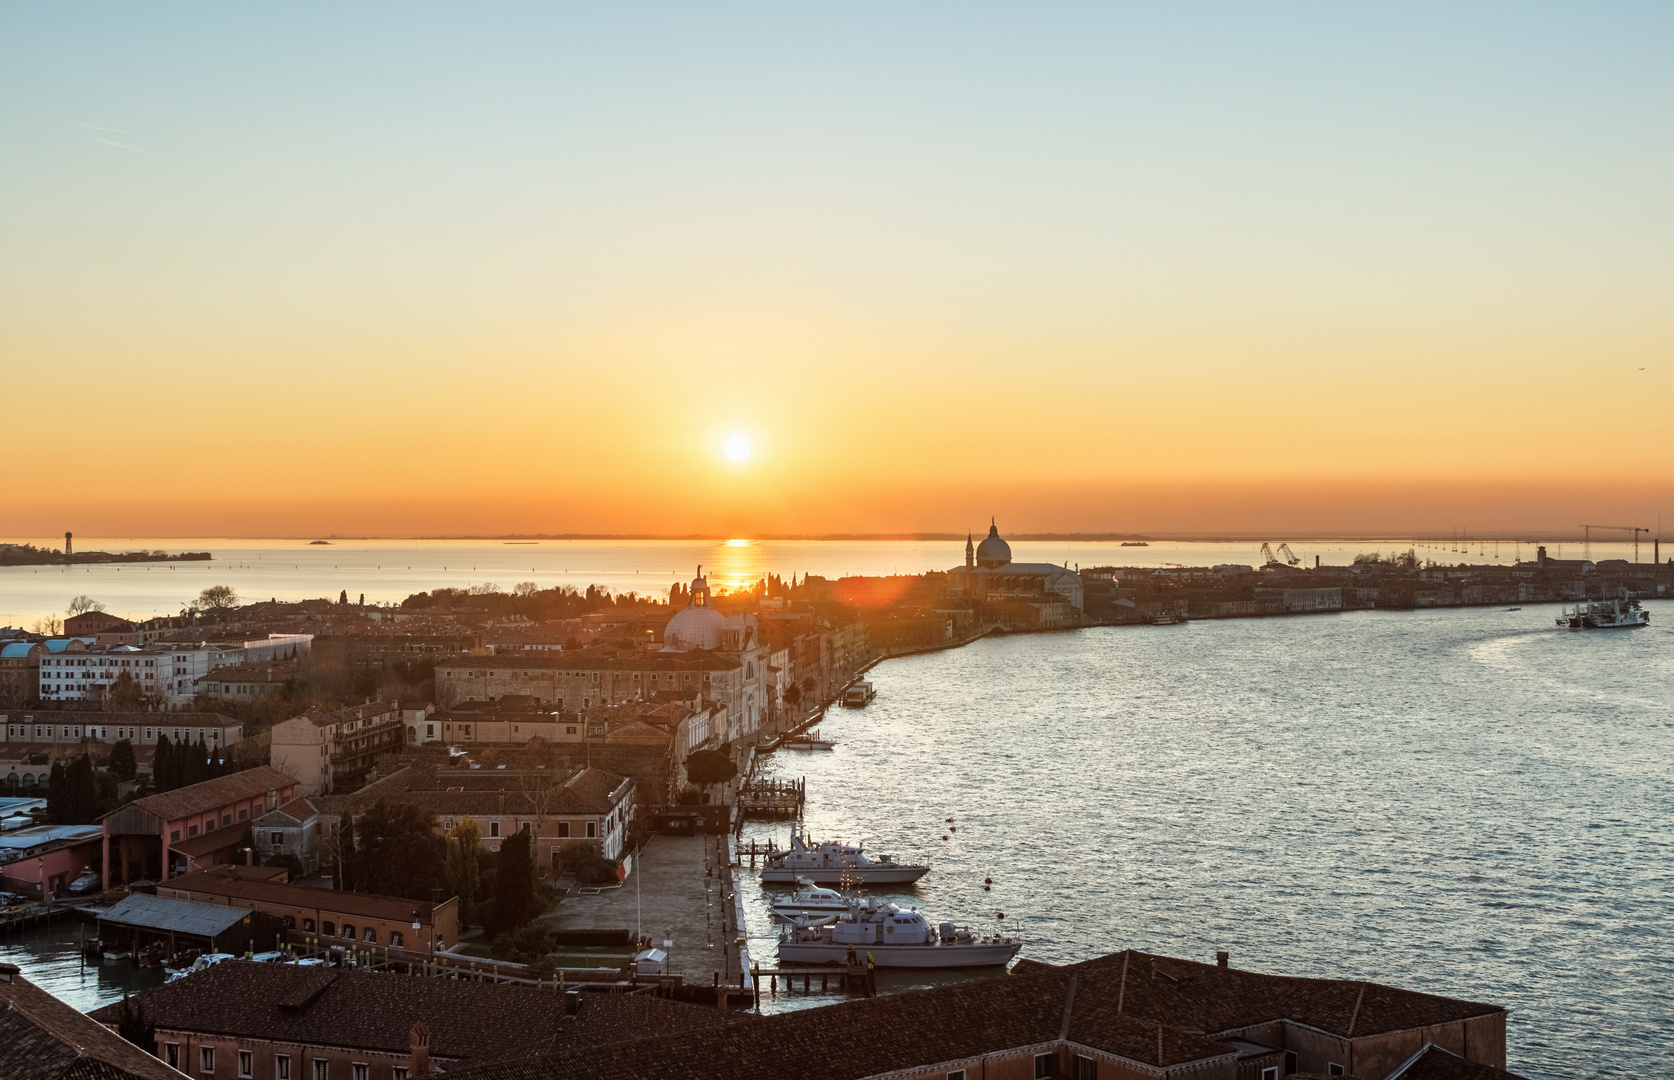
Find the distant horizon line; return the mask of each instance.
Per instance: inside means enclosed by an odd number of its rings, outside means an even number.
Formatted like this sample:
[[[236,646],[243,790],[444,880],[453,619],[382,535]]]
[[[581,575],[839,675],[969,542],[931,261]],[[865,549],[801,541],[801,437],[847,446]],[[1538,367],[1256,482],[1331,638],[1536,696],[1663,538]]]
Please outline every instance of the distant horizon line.
[[[873,533],[766,534],[746,535],[618,533],[574,533],[383,535],[306,534],[291,536],[247,535],[114,536],[84,535],[78,541],[268,541],[289,543],[391,541],[433,542],[450,541],[503,542],[581,541],[694,542],[725,543],[734,539],[755,542],[961,542],[980,533],[928,532],[881,532]],[[1036,532],[1000,533],[1007,541],[1030,542],[1226,543],[1263,542],[1521,542],[1583,542],[1584,533],[1494,530],[1481,532],[1391,534],[1387,532],[1188,532],[1174,533]],[[1632,540],[1603,535],[1592,542],[1603,544],[1618,543],[1631,546]],[[1644,545],[1659,537],[1649,536],[1639,541]]]

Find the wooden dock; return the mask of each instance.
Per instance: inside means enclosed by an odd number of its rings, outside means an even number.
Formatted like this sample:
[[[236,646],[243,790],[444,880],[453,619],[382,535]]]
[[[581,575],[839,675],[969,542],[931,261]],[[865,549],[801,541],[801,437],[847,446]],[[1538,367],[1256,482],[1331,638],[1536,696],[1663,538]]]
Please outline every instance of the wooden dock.
[[[806,799],[806,780],[801,778],[792,780],[752,779],[739,789],[736,800],[741,819],[765,819],[800,818]]]
[[[865,961],[846,964],[781,965],[775,968],[762,968],[758,965],[752,966],[750,974],[755,1008],[759,1011],[763,978],[767,980],[769,995],[776,998],[780,979],[784,980],[785,991],[788,995],[796,990],[796,981],[799,977],[802,982],[801,991],[805,994],[812,993],[813,979],[818,978],[821,992],[829,992],[832,979],[837,980],[838,989],[868,996],[876,996],[876,968],[869,955]]]

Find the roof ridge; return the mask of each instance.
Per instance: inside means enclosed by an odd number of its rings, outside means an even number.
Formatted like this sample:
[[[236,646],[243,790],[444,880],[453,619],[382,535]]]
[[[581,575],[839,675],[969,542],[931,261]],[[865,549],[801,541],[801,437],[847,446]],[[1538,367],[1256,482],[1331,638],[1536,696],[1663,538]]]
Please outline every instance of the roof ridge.
[[[1359,1013],[1365,994],[1367,982],[1361,981],[1355,1004],[1349,1023],[1346,1030],[1346,1035],[1352,1038]]]
[[[1071,972],[1067,983],[1059,1036],[1060,1041],[1067,1040],[1072,1014],[1078,975]]]

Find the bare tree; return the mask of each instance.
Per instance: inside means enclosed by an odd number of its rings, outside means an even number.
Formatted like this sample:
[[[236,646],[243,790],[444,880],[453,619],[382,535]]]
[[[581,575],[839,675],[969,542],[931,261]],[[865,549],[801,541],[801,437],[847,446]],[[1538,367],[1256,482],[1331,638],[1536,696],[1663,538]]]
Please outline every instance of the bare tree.
[[[528,597],[539,591],[539,587],[536,582],[528,581],[517,583],[514,589],[515,594],[520,597]]]
[[[215,585],[202,590],[198,599],[199,605],[206,609],[229,609],[237,605],[238,599],[236,592],[231,586],[223,585]]]
[[[63,621],[55,615],[49,615],[41,619],[36,620],[32,629],[36,633],[48,636],[57,636],[63,631]]]
[[[91,611],[103,611],[107,609],[105,604],[85,595],[78,595],[71,600],[67,609],[67,615],[73,616],[82,614]]]

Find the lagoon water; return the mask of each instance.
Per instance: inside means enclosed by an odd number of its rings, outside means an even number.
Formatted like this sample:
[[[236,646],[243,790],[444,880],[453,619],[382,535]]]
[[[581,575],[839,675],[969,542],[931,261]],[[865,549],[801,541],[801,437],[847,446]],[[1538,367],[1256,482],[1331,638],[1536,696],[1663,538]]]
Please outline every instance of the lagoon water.
[[[987,930],[1001,924],[1025,938],[1024,955],[1061,963],[1130,947],[1212,962],[1215,950],[1229,950],[1234,965],[1271,972],[1359,978],[1510,1006],[1510,1068],[1533,1077],[1674,1074],[1674,602],[1653,602],[1650,629],[1573,634],[1553,628],[1556,606],[1224,621],[991,638],[962,649],[889,661],[872,672],[879,698],[865,710],[832,710],[821,729],[840,743],[833,753],[778,752],[770,767],[780,775],[808,777],[808,831],[933,864],[932,872],[898,901]],[[774,952],[764,889],[747,888],[752,954],[769,962]],[[744,835],[786,843],[790,826],[758,823]],[[883,983],[899,989],[950,977],[892,974]],[[830,999],[779,994],[775,1009]]]

